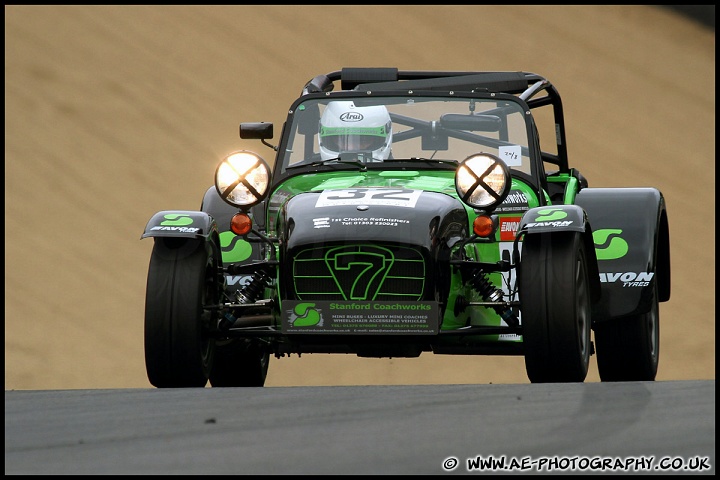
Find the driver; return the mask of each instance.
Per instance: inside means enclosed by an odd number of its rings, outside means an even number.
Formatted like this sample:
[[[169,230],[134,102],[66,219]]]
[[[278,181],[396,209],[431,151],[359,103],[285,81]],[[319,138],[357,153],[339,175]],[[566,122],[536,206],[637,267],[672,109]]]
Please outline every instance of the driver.
[[[319,143],[321,158],[325,160],[338,158],[340,153],[349,152],[371,152],[372,161],[377,162],[385,160],[390,157],[392,138],[391,119],[385,106],[378,106],[356,107],[352,101],[335,101],[328,104],[321,117],[319,128]]]

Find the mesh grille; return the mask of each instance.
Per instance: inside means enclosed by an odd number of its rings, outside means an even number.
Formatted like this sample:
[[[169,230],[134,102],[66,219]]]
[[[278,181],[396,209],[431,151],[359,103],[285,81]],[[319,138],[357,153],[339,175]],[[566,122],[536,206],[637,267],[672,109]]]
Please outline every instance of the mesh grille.
[[[425,280],[427,272],[425,260],[419,250],[403,246],[362,244],[354,245],[325,246],[300,250],[293,259],[292,268],[295,293],[298,300],[339,301],[417,301],[422,299],[425,288]]]

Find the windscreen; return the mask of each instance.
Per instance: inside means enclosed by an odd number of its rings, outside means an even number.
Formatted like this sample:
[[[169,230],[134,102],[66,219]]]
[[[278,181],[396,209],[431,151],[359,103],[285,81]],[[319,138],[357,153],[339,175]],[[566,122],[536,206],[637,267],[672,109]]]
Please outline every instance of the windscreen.
[[[495,154],[511,168],[530,174],[530,152],[528,144],[528,125],[521,103],[505,100],[469,98],[423,97],[414,98],[380,96],[371,98],[361,97],[345,97],[335,100],[312,98],[298,104],[290,119],[288,140],[280,157],[283,173],[288,167],[316,164],[336,159],[346,158],[350,154],[362,152],[360,159],[369,163],[398,162],[414,159],[428,159],[460,162],[468,156],[481,152]]]

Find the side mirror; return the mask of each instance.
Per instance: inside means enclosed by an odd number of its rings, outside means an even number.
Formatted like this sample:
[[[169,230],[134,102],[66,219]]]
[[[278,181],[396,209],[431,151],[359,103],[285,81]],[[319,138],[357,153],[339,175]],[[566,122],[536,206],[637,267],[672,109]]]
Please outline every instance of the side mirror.
[[[239,133],[241,139],[259,139],[264,140],[273,138],[273,123],[269,122],[254,122],[252,123],[240,123]]]

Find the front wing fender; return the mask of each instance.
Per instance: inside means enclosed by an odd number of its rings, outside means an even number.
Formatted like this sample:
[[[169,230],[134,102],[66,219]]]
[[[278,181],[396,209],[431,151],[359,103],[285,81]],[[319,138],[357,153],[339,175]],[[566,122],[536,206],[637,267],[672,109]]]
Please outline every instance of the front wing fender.
[[[578,232],[582,234],[587,254],[588,271],[590,278],[591,299],[594,306],[600,300],[601,294],[597,264],[591,233],[591,229],[586,212],[580,207],[576,205],[554,205],[530,208],[526,211],[519,224],[518,235],[551,235],[556,235],[562,232]]]
[[[656,283],[658,301],[667,301],[670,296],[670,258],[668,224],[664,198],[660,191],[654,188],[585,188],[576,195],[576,203],[586,211],[592,228],[602,291],[602,300],[593,315],[593,322],[626,316],[634,316],[648,312],[652,306],[653,290]]]
[[[156,213],[149,221],[146,226],[141,238],[156,237],[168,237],[201,238],[208,239],[217,234],[217,226],[213,217],[205,212],[180,210],[168,210]]]

